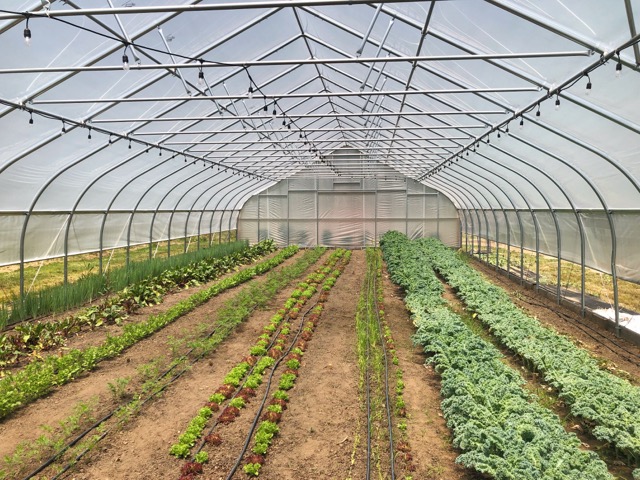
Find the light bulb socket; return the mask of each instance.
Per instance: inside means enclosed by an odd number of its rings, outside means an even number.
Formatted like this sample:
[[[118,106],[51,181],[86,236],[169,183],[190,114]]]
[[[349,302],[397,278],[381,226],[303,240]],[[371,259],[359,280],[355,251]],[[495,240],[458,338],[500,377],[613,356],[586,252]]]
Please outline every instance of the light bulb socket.
[[[32,36],[31,31],[28,27],[26,28],[25,28],[23,33],[24,39],[25,42],[27,46],[30,46]]]
[[[204,73],[201,69],[198,74],[198,85],[201,86],[201,87],[205,85],[205,78]]]
[[[251,99],[252,99],[254,94],[254,90],[252,85],[250,85],[248,91],[248,98]]]
[[[123,53],[122,59],[123,69],[125,70],[129,70],[130,67],[128,55],[127,57],[126,52],[124,55]]]

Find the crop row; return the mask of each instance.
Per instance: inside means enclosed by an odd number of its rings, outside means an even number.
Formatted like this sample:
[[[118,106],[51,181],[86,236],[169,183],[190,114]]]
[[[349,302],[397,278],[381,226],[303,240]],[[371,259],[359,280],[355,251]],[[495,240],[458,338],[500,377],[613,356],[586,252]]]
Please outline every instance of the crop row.
[[[267,368],[271,367],[282,353],[285,340],[290,332],[290,323],[283,320],[297,312],[316,291],[316,286],[322,281],[341,255],[334,253],[325,261],[325,267],[310,275],[294,289],[284,306],[273,315],[257,341],[249,350],[249,355],[245,357],[228,372],[222,383],[210,397],[208,401],[193,419],[176,444],[172,445],[169,453],[180,458],[186,458],[202,433],[210,416],[221,409],[226,401],[230,400],[229,404],[217,418],[212,429],[219,423],[227,424],[234,421],[250,398],[255,395],[255,390],[262,382],[262,377]],[[217,437],[210,437],[208,442],[217,441]],[[277,338],[271,338],[277,332]],[[319,253],[325,250],[319,249]]]
[[[529,316],[512,303],[507,293],[485,279],[456,254],[434,238],[419,241],[422,250],[437,270],[458,293],[470,309],[478,314],[481,320],[504,345],[517,354],[529,365],[543,374],[544,380],[558,390],[560,398],[571,407],[571,414],[582,418],[594,426],[592,433],[597,439],[610,443],[626,456],[629,463],[636,466],[640,465],[640,388],[600,368],[597,361],[586,351],[578,347],[567,338],[540,324],[538,320]],[[640,474],[640,468],[635,473]]]
[[[229,271],[240,264],[247,264],[275,250],[275,243],[271,240],[266,240],[251,247],[230,254],[222,258],[212,257],[202,259],[197,262],[167,270],[158,275],[144,279],[125,288],[116,295],[106,298],[98,304],[86,308],[74,315],[59,320],[24,323],[15,327],[11,334],[0,334],[0,368],[6,367],[27,356],[64,344],[66,338],[86,328],[95,328],[107,324],[119,324],[141,307],[160,303],[167,292],[179,288],[186,288],[210,281]]]
[[[278,265],[298,251],[298,246],[291,246],[284,249],[272,258],[242,270],[217,282],[171,307],[161,314],[149,317],[143,322],[125,325],[121,334],[108,337],[101,345],[89,347],[85,349],[73,349],[61,356],[50,356],[42,360],[34,361],[15,374],[8,373],[0,381],[0,419],[24,405],[48,393],[53,387],[67,383],[82,373],[92,369],[102,360],[114,357],[139,341],[164,327],[223,291],[245,282],[257,275],[264,273]]]
[[[203,259],[227,256],[247,248],[247,242],[240,241],[220,244],[211,247],[166,258],[157,258],[141,261],[132,262],[128,265],[111,270],[103,274],[99,273],[89,273],[84,275],[75,282],[62,285],[56,285],[33,292],[28,293],[22,298],[16,297],[6,303],[0,303],[0,326],[11,324],[24,320],[67,310],[90,301],[107,292],[112,292],[120,290],[128,285],[159,274],[166,270],[174,270],[192,263],[196,263]]]
[[[278,388],[273,394],[270,403],[261,417],[261,421],[255,433],[252,454],[248,456],[243,467],[244,472],[250,476],[257,477],[270,447],[274,436],[278,434],[279,430],[278,424],[281,420],[283,411],[287,408],[289,397],[288,391],[293,388],[299,374],[299,370],[307,342],[311,340],[314,331],[319,321],[329,292],[334,286],[336,281],[350,260],[351,251],[337,250],[337,257],[342,261],[328,275],[322,286],[322,293],[311,315],[294,339],[286,353],[285,361],[286,369],[279,377]],[[278,359],[273,366],[274,370],[283,359]]]
[[[473,333],[460,317],[445,307],[441,297],[442,289],[419,242],[412,242],[397,232],[386,233],[381,242],[392,280],[398,281],[412,301],[407,305],[418,328],[414,340],[422,345],[441,376],[442,409],[448,425],[453,431],[455,445],[464,451],[456,461],[499,479],[535,480],[545,478],[562,480],[611,479],[606,466],[595,453],[580,450],[581,441],[572,433],[567,433],[555,414],[535,402],[533,397],[522,389],[524,381],[518,373],[503,363],[499,350]]]

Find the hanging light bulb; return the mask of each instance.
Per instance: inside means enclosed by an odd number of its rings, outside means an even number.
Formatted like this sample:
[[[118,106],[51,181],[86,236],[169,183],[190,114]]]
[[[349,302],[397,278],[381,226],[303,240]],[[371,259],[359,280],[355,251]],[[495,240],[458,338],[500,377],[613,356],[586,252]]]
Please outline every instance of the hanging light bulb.
[[[509,135],[509,123],[507,123],[505,131],[505,135]]]
[[[286,127],[286,121],[287,120],[283,119],[282,124],[283,127]]]
[[[198,86],[202,88],[206,86],[204,73],[200,68],[198,75]]]
[[[67,132],[65,123],[66,122],[62,121],[62,129],[61,133],[63,134]]]
[[[541,116],[540,109],[540,105],[539,102],[537,106],[536,117],[540,117]]]
[[[560,106],[559,91],[556,97],[555,104],[555,110],[559,110],[560,108]]]
[[[584,74],[587,76],[588,81],[586,85],[586,88],[585,95],[590,95],[592,88],[592,84],[590,78],[588,74]]]
[[[497,137],[499,142],[501,138],[501,133],[499,129],[497,132]]]
[[[91,140],[92,139],[91,132],[91,127],[88,127],[88,140]]]
[[[277,112],[275,104],[274,103],[274,108],[272,112],[272,118],[275,120],[277,116]]]
[[[30,109],[29,113],[30,115],[29,122],[27,122],[31,125],[35,124],[34,123],[33,117],[33,113]]]
[[[27,18],[26,22],[26,26],[23,33],[25,45],[29,47],[30,45],[31,47],[31,39],[32,37],[30,28],[29,30],[28,22],[29,24],[29,19]]]
[[[126,52],[127,52],[127,50],[128,46],[125,46],[125,47],[122,58],[122,62],[123,68],[125,71],[130,69],[129,59]]]
[[[250,85],[248,91],[248,98],[251,99],[252,99],[254,94],[254,90],[252,85]]]
[[[618,57],[618,61],[615,68],[615,77],[618,78],[621,76],[622,70],[622,66],[619,55]]]
[[[287,128],[289,130],[291,130],[291,123],[292,122],[288,123]]]
[[[112,135],[110,133],[108,141],[109,145],[112,145],[113,141],[112,139]]]
[[[519,124],[519,129],[523,129],[524,124],[524,120],[522,116],[521,116]]]
[[[128,149],[132,149],[131,140],[130,138],[129,140]]]

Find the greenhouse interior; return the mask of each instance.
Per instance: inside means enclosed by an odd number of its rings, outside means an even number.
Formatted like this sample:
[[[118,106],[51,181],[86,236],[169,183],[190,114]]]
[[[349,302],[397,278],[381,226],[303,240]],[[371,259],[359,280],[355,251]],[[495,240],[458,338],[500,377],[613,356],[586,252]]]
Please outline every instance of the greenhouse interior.
[[[3,3],[0,12],[0,431],[0,479],[360,479],[419,480],[640,479],[640,0],[454,0],[369,2],[360,0],[26,0]]]

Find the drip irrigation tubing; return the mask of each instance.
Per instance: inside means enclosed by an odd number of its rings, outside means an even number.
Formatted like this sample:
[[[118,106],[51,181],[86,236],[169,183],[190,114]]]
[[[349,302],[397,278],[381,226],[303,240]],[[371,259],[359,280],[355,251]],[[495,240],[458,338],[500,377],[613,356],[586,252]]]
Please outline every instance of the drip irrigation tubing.
[[[206,442],[204,438],[213,432],[216,427],[219,423],[218,419],[215,419],[212,425],[205,435],[202,435],[203,440],[201,440],[197,448],[192,456],[192,460],[194,460],[196,454],[200,452],[203,449]],[[267,352],[276,344],[278,336],[281,333],[285,320],[291,320],[288,312],[286,316],[281,322],[278,328],[274,333],[271,341],[266,348]],[[238,386],[229,400],[233,400],[245,386],[249,376],[252,374],[257,364],[252,365],[245,377],[245,380]],[[310,310],[307,310],[301,317],[301,325],[303,324],[303,320]],[[318,303],[317,301],[310,309],[314,308]],[[274,367],[279,364],[279,359],[274,365]],[[290,348],[287,354],[292,349]],[[283,358],[284,354],[280,357]]]
[[[547,309],[558,317],[579,330],[592,339],[615,354],[620,356],[624,359],[637,366],[640,366],[640,354],[634,352],[628,349],[623,345],[613,340],[604,334],[599,330],[585,323],[579,321],[574,317],[558,311],[548,305],[534,301],[534,299],[538,299],[538,294],[525,292],[523,293],[527,298],[526,302],[532,305],[541,307]],[[493,269],[494,265],[481,260],[479,262],[487,268]],[[611,346],[601,342],[604,340],[615,346],[619,351],[614,350]],[[620,351],[624,352],[630,357],[625,357]],[[508,282],[500,280],[503,284]],[[590,330],[593,333],[589,333],[586,329]]]
[[[379,257],[377,251],[373,251],[376,256],[376,266],[373,286],[374,284],[374,300],[375,316],[377,321],[384,361],[384,366],[385,398],[390,448],[390,462],[391,480],[395,480],[394,450],[393,433],[393,427],[391,415],[391,404],[389,396],[389,372],[387,348],[382,329],[382,324],[379,313],[379,306],[377,298],[378,288],[378,263]]]
[[[367,447],[366,470],[366,480],[370,480],[371,460],[371,412],[370,369],[370,327],[368,315],[366,315],[366,368],[365,372],[366,384],[366,400],[367,422]],[[366,282],[366,287],[367,297],[371,291],[371,282],[370,277],[367,273]],[[367,299],[367,309],[371,308]]]
[[[22,480],[29,480],[49,466],[64,454],[68,449],[72,447],[94,430],[102,423],[110,419],[122,406],[121,404],[92,425],[76,437],[53,456]],[[197,356],[183,369],[171,378],[159,388],[155,390],[144,400],[140,404],[138,408],[142,408],[148,401],[155,397],[180,378],[185,373],[191,370],[191,367],[205,356],[208,352],[203,352]],[[179,365],[192,354],[197,347],[193,347],[172,363],[174,364],[155,379],[154,383],[158,382],[169,375]],[[88,448],[78,454],[74,460],[68,464],[50,480],[55,480],[59,478],[87,453],[92,449]],[[96,440],[94,445],[103,439],[113,429],[109,429],[101,434]],[[217,325],[204,339],[211,338],[218,331],[219,327]],[[250,310],[249,315],[256,308],[255,306]]]
[[[233,466],[227,475],[226,480],[230,480],[236,472],[246,452],[263,410],[268,397],[271,384],[276,370],[282,361],[291,351],[294,347],[304,327],[304,320],[307,316],[319,303],[319,297],[322,291],[321,288],[318,292],[318,299],[301,315],[298,329],[289,346],[276,361],[272,367],[266,383],[266,389],[253,421],[247,434],[242,449]]]

